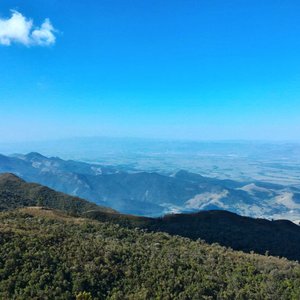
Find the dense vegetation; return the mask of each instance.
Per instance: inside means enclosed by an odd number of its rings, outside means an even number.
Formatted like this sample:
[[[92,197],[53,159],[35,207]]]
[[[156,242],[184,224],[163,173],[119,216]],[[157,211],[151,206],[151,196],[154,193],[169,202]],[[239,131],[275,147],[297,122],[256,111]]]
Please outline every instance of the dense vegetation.
[[[33,183],[27,183],[15,175],[7,173],[7,174],[0,174],[0,211],[29,206],[43,206],[64,211],[65,212],[73,214],[80,214],[87,211],[92,210],[108,212],[116,212],[109,208],[103,207],[77,197],[73,197],[63,193],[57,192],[47,187]]]
[[[271,255],[283,257],[294,260],[300,260],[300,227],[289,221],[285,220],[270,221],[263,219],[256,219],[247,217],[243,217],[236,214],[225,211],[204,211],[192,214],[181,214],[167,215],[161,218],[149,218],[118,214],[92,211],[85,213],[85,216],[102,221],[110,222],[131,228],[137,227],[151,231],[160,232],[166,232],[172,235],[178,235],[196,240],[199,238],[204,240],[209,243],[218,243],[224,246],[230,247],[236,250],[241,250],[247,252],[253,251],[257,253],[264,254],[267,252]]]
[[[257,253],[264,254],[267,252],[271,255],[283,257],[294,260],[300,260],[300,227],[297,225],[287,220],[281,220],[271,221],[263,219],[255,219],[247,217],[243,217],[236,214],[225,211],[207,211],[194,214],[170,215],[160,219],[156,219],[148,228],[157,231],[164,231],[172,234],[176,234],[193,239],[201,238],[210,243],[217,242],[224,246],[231,247],[234,249],[248,252],[253,251]]]
[[[214,244],[210,245],[199,238],[244,250],[280,255],[292,258],[299,258],[299,227],[287,221],[269,221],[246,218],[227,212],[213,211],[194,214],[172,215],[154,219],[119,214],[108,208],[101,207],[82,199],[59,193],[37,184],[27,183],[12,174],[0,175],[0,246],[0,299],[151,299],[300,299],[300,267],[299,263],[264,255],[239,252]]]
[[[199,240],[195,241],[177,236],[171,236],[165,233],[148,233],[142,230],[125,228],[115,224],[67,216],[60,212],[36,207],[0,213],[0,299],[143,299],[300,299],[300,268],[299,264],[282,259],[254,254],[247,254],[224,248],[215,244],[209,245]]]

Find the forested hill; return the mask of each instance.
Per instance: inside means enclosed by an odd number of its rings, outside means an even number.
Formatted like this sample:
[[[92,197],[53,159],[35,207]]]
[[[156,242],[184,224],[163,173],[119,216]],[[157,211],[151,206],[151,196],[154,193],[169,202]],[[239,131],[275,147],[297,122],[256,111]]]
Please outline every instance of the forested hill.
[[[205,243],[163,233],[149,233],[136,229],[131,229],[107,222],[101,222],[68,216],[58,211],[36,207],[29,207],[0,213],[0,299],[121,299],[243,299],[296,300],[300,299],[300,264],[281,259],[253,254],[247,254],[224,248],[215,244],[211,245]]]
[[[300,267],[298,263],[266,255],[250,254],[236,251],[214,244],[209,245],[205,241],[179,237],[180,234],[195,238],[200,235],[207,234],[207,241],[214,241],[215,236],[224,236],[226,240],[230,235],[225,233],[232,228],[236,238],[229,241],[229,246],[243,238],[249,242],[249,250],[259,243],[255,235],[244,236],[243,225],[239,233],[236,226],[230,224],[227,218],[238,221],[241,217],[226,213],[220,219],[220,212],[211,212],[209,219],[206,214],[173,216],[155,219],[123,215],[80,199],[65,195],[36,184],[27,183],[12,174],[0,175],[0,202],[1,206],[0,219],[0,299],[111,299],[234,299],[300,299]],[[283,236],[279,241],[275,239],[277,249],[279,245],[288,248],[293,245],[297,251],[297,245],[289,243]],[[288,227],[292,230],[299,227],[285,222],[277,222],[277,229]],[[255,226],[251,228],[262,237],[267,233],[255,231],[260,227]],[[275,236],[275,227],[270,227],[270,236]],[[259,220],[250,219],[253,224],[267,222]],[[169,231],[173,236],[166,233],[154,231]],[[211,225],[219,224],[217,228]]]
[[[41,206],[61,210],[68,213],[76,214],[80,214],[87,211],[93,210],[107,212],[116,212],[112,209],[97,205],[91,202],[59,192],[57,192],[47,187],[33,183],[28,183],[11,173],[5,173],[0,175],[0,211],[13,209],[25,206]]]
[[[271,221],[263,219],[256,219],[247,217],[243,217],[233,213],[225,211],[203,211],[191,214],[177,214],[169,215],[159,218],[150,218],[127,215],[105,213],[93,211],[87,212],[84,216],[102,221],[110,222],[131,228],[137,227],[151,231],[166,232],[172,235],[177,235],[190,238],[194,240],[202,239],[210,243],[218,243],[224,246],[230,247],[236,250],[241,250],[247,252],[253,251],[262,254],[269,253],[270,255],[284,257],[294,260],[300,260],[300,226],[286,220],[281,220]]]

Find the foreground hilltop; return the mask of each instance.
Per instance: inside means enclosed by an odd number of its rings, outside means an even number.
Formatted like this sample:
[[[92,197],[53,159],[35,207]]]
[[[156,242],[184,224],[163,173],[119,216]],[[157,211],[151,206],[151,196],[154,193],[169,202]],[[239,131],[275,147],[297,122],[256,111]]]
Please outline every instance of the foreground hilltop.
[[[127,228],[107,222],[101,222],[67,215],[61,212],[38,207],[28,207],[0,213],[0,234],[1,238],[0,251],[0,299],[172,299],[291,299],[300,299],[300,267],[298,263],[272,257],[233,251],[214,244],[209,245],[202,241],[196,241],[163,233],[149,233],[140,230]]]

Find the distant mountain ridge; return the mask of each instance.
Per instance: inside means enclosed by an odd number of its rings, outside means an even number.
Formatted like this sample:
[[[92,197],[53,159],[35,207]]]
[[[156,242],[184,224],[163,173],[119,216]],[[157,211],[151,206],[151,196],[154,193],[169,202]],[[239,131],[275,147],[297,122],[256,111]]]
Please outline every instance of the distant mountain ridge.
[[[28,181],[40,183],[56,190],[92,201],[100,205],[110,207],[124,213],[148,216],[157,216],[169,213],[189,212],[216,209],[226,210],[243,215],[254,217],[281,219],[282,218],[296,221],[300,220],[300,190],[296,187],[290,187],[262,182],[241,182],[204,177],[200,175],[181,170],[170,176],[152,172],[131,172],[115,166],[105,166],[70,160],[63,160],[57,157],[47,157],[35,152],[24,155],[7,156],[0,155],[0,172],[11,172]]]

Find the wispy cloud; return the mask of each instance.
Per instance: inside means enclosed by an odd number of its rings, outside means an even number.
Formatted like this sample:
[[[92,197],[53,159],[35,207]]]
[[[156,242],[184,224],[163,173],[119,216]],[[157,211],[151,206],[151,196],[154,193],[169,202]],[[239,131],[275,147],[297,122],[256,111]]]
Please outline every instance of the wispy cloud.
[[[33,21],[29,19],[24,16],[18,11],[12,10],[12,15],[9,19],[4,19],[0,18],[0,45],[10,46],[11,44],[16,43],[22,44],[26,46],[49,46],[54,44],[56,40],[55,33],[56,31],[51,23],[49,19],[45,19],[41,26],[39,27],[34,26]]]

